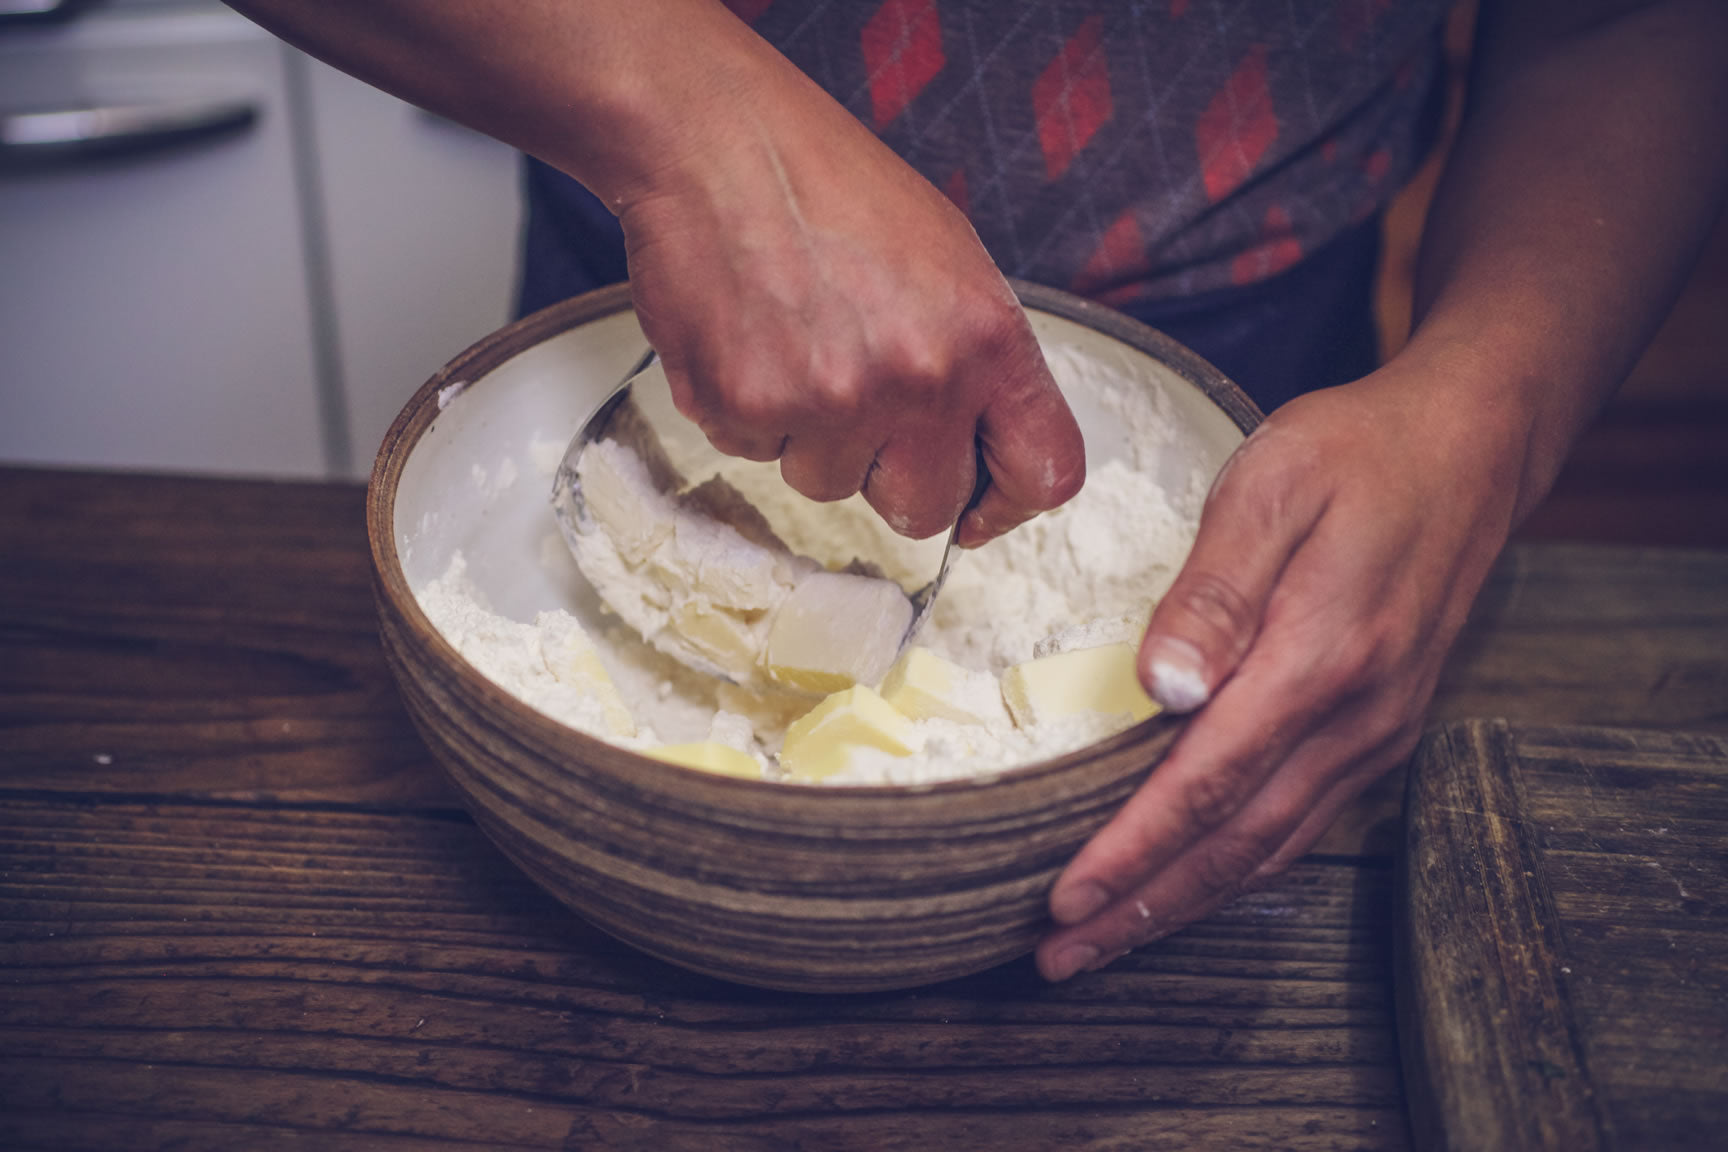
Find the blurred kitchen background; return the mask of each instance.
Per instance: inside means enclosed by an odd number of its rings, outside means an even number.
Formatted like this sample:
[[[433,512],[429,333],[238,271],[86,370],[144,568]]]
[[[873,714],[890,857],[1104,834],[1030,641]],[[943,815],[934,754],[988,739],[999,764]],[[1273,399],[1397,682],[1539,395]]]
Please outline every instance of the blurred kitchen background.
[[[517,157],[502,144],[413,108],[312,60],[213,0],[0,0],[0,461],[305,478],[364,478],[387,426],[413,391],[448,359],[510,318],[519,240]]]
[[[411,393],[444,362],[510,317],[521,227],[516,156],[503,145],[415,109],[308,58],[211,0],[0,0],[0,463],[130,468],[283,478],[364,479],[385,429]],[[1580,444],[1554,495],[1524,529],[1524,535],[1728,547],[1728,227],[1719,227],[1685,297],[1635,374]],[[1408,328],[1408,278],[1438,156],[1390,213],[1379,307],[1383,345],[1395,350]],[[1447,28],[1454,78],[1465,68],[1472,6],[1463,3]]]

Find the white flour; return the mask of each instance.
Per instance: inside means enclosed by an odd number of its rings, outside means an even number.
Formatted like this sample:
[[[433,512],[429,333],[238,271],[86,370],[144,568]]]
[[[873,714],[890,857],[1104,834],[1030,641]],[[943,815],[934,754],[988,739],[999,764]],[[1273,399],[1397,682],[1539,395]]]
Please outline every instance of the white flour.
[[[1196,471],[1171,494],[1154,477],[1159,457],[1177,433],[1163,397],[1069,347],[1046,348],[1052,370],[1068,395],[1085,395],[1125,432],[1125,454],[1092,466],[1084,489],[1075,499],[956,561],[920,643],[961,665],[994,673],[1052,651],[1118,640],[1135,642],[1153,603],[1166,592],[1191,545],[1206,479]],[[662,743],[712,739],[756,754],[768,778],[777,775],[773,759],[786,723],[813,702],[795,697],[760,698],[689,672],[615,623],[591,622],[585,629],[635,721],[635,735],[620,736],[598,704],[553,669],[578,619],[566,610],[543,611],[533,624],[511,621],[489,610],[457,554],[446,574],[417,591],[422,607],[446,638],[485,675],[552,718],[625,747],[643,749]],[[985,727],[937,720],[918,721],[924,749],[911,757],[863,757],[830,784],[913,784],[988,774],[1083,747],[1118,730],[1120,721],[1091,716],[1023,731],[1006,722]],[[930,545],[912,545],[888,534],[860,500],[850,505],[853,523],[794,523],[763,506],[792,547],[820,556],[805,533],[841,535],[851,549],[869,541],[891,574],[931,572]],[[727,476],[758,504],[770,501],[775,490],[729,471]]]

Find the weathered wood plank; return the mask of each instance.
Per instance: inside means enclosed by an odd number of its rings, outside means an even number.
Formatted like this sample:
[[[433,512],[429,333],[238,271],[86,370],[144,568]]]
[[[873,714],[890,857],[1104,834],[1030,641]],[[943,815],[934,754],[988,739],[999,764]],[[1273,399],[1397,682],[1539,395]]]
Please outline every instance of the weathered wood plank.
[[[789,996],[742,989],[662,965],[600,935],[531,886],[459,816],[9,797],[0,811],[0,1145],[95,1147],[121,1129],[182,1146],[345,1147],[341,1140],[512,1147],[881,1148],[996,1145],[1005,1148],[1178,1148],[1200,1141],[1269,1149],[1405,1147],[1389,992],[1390,871],[1317,860],[1210,921],[1092,976],[1052,988],[1023,963],[916,992],[852,997]]]
[[[1491,717],[1529,725],[1583,725],[1728,733],[1728,553],[1556,543],[1524,543],[1510,546],[1494,568],[1442,673],[1430,713],[1430,734],[1453,721]],[[1399,849],[1403,834],[1404,769],[1399,768],[1375,783],[1342,815],[1315,849],[1322,853],[1391,855]]]
[[[1700,1148],[1719,1146],[1728,1120],[1728,740],[1705,735],[1539,729],[1522,733],[1517,745],[1530,821],[1540,830],[1545,868],[1564,942],[1572,1003],[1584,1033],[1591,1074],[1621,1148]]]
[[[1728,1118],[1728,815],[1728,740],[1705,734],[1513,726],[1481,721],[1457,725],[1428,740],[1411,773],[1408,873],[1400,931],[1399,1012],[1414,1132],[1422,1148],[1685,1149],[1718,1147]]]
[[[1443,672],[1432,711],[1434,722],[1493,717],[1528,725],[1574,725],[1728,732],[1728,552],[1549,543],[1513,545],[1496,565]]]
[[[378,643],[363,520],[364,491],[356,485],[222,481],[163,476],[0,468],[0,720],[0,788],[143,794],[181,794],[263,801],[452,805],[452,799],[401,707]]]
[[[1437,1150],[1546,1149],[1588,1152],[1611,1147],[1587,1077],[1582,1049],[1561,977],[1560,940],[1536,851],[1521,817],[1522,795],[1510,733],[1499,721],[1457,724],[1427,739],[1411,767],[1404,902],[1400,907],[1398,1012],[1412,1126],[1420,1147]]]

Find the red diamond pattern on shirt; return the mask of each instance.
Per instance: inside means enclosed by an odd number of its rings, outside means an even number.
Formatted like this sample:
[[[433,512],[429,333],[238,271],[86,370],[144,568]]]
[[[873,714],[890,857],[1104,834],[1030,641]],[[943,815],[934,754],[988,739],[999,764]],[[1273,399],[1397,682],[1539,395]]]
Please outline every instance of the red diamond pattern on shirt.
[[[1105,232],[1073,283],[1072,290],[1083,295],[1099,294],[1111,286],[1113,280],[1144,262],[1144,236],[1133,209],[1129,208],[1121,213]]]
[[[1436,32],[1454,0],[1227,0],[723,0],[778,49],[964,211],[991,255],[1012,276],[1052,286],[1097,283],[1097,295],[1150,301],[1227,288],[1248,268],[1275,268],[1293,241],[1309,254],[1387,201],[1428,147],[1430,97],[1442,65]],[[1136,260],[1118,240],[1137,225],[1143,242]],[[1273,204],[1292,221],[1283,232],[1266,227]]]
[[[1253,283],[1287,270],[1302,258],[1302,247],[1294,235],[1291,217],[1281,205],[1274,204],[1267,211],[1263,226],[1263,239],[1260,244],[1236,256],[1231,263],[1231,282],[1241,285]]]
[[[1218,201],[1242,185],[1273,143],[1278,131],[1268,83],[1267,48],[1261,43],[1253,46],[1197,120],[1195,129],[1197,150],[1204,184],[1211,201]]]
[[[941,70],[947,61],[942,46],[936,0],[886,0],[865,25],[861,34],[861,45],[868,83],[874,126],[879,132],[893,122]]]
[[[1057,181],[1068,169],[1076,157],[1112,115],[1113,108],[1108,69],[1101,38],[1102,17],[1095,13],[1087,17],[1033,83],[1032,93],[1034,113],[1048,181]]]

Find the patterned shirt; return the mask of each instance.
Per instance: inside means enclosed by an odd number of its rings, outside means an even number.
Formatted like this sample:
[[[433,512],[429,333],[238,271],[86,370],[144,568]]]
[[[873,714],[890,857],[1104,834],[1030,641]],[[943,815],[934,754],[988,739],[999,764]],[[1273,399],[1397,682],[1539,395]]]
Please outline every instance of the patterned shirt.
[[[1432,0],[726,0],[730,7],[963,209],[1004,273],[1120,304],[1244,285],[1272,276],[1380,209],[1420,161],[1433,134],[1440,26],[1447,4]]]

